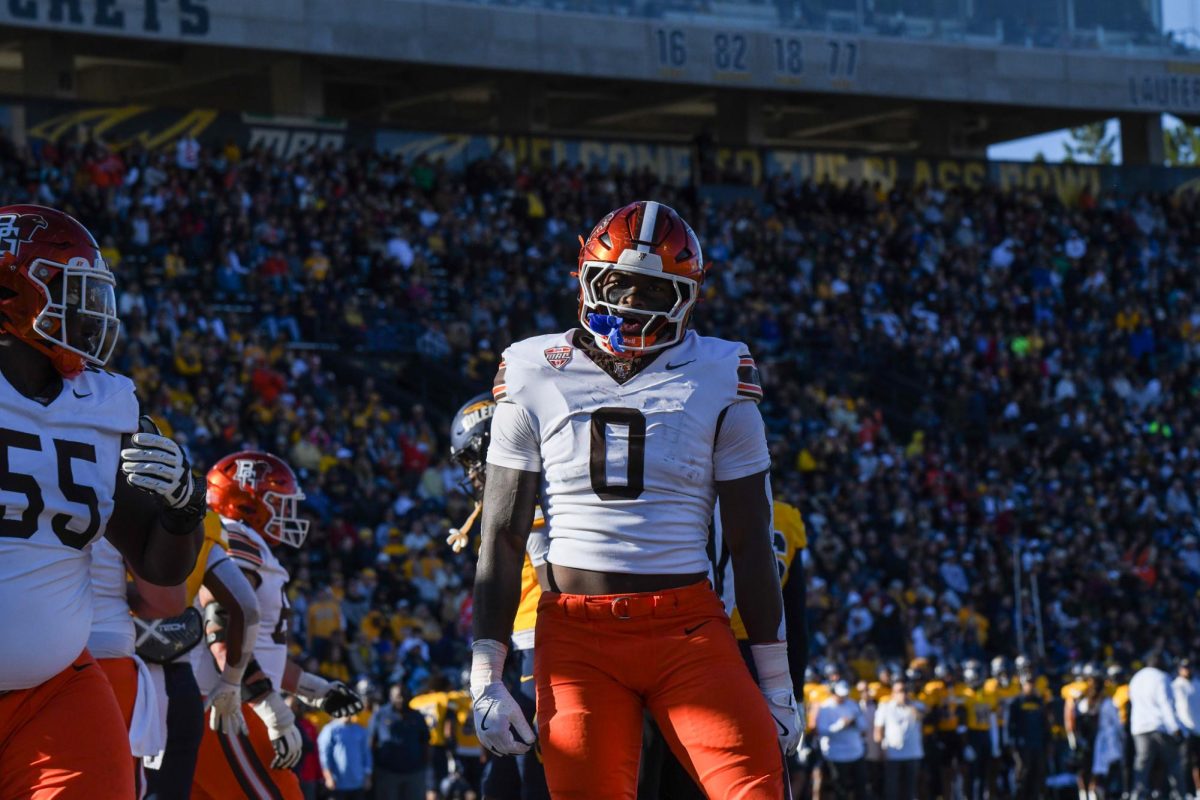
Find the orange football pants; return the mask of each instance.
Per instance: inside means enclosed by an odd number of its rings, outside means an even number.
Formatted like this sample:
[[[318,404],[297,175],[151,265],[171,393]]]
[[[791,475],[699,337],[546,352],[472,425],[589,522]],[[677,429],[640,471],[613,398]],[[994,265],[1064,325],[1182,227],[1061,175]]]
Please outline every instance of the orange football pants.
[[[0,693],[0,800],[133,800],[135,793],[128,734],[110,683],[86,649],[71,665],[49,680],[33,688]]]
[[[537,608],[535,667],[540,738],[548,787],[555,800],[582,798],[619,800],[635,798],[645,708],[654,717],[672,751],[711,797],[727,800],[780,800],[784,795],[783,763],[771,714],[741,655],[721,603],[706,581],[675,590],[631,595],[589,596],[544,592]]]
[[[304,800],[297,775],[292,771],[272,769],[270,765],[276,756],[265,724],[249,704],[243,704],[242,708],[249,734],[230,737],[212,730],[206,721],[193,783],[192,800],[227,800],[231,798],[246,798],[250,800]]]

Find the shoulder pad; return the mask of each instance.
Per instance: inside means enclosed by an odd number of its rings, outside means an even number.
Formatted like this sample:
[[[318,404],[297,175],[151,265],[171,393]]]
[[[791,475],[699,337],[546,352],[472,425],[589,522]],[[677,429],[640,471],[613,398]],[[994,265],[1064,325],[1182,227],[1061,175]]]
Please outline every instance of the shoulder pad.
[[[737,372],[737,394],[741,397],[747,398],[757,402],[761,401],[763,397],[763,390],[761,386],[761,379],[755,362],[747,350],[739,356]]]
[[[226,533],[228,541],[228,551],[230,556],[241,565],[256,569],[263,564],[263,557],[259,545],[252,539],[239,531],[226,529]]]
[[[570,361],[576,348],[571,344],[567,332],[532,337],[512,344],[504,351],[492,389],[494,399],[498,402],[511,398],[526,385],[531,375],[540,374],[546,370],[554,372]]]
[[[127,377],[90,366],[76,377],[66,382],[65,391],[70,390],[79,398],[90,398],[86,400],[96,412],[97,417],[109,429],[130,433],[137,430],[140,409],[133,381]]]
[[[711,363],[723,375],[729,375],[735,384],[736,396],[758,402],[764,397],[760,377],[755,361],[744,343],[712,337],[698,337],[697,342],[698,348],[704,355],[704,360]]]

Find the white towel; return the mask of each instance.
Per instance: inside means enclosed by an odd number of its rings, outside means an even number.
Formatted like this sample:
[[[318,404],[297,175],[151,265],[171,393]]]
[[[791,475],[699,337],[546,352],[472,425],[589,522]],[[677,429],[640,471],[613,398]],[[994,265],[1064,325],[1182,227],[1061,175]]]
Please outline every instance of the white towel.
[[[138,668],[138,688],[131,720],[129,736],[132,753],[135,757],[156,756],[165,749],[167,736],[166,723],[166,715],[167,703],[165,681],[160,668],[153,670],[134,654],[133,659]]]

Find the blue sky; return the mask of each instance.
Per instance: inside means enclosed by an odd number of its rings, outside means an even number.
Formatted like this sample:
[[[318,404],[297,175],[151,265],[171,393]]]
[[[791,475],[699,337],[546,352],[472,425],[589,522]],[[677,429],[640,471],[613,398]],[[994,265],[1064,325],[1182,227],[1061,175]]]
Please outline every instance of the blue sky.
[[[1062,161],[1065,154],[1063,143],[1067,137],[1065,131],[1058,131],[995,145],[988,148],[988,159],[996,160],[1031,161],[1041,152],[1049,162]],[[1163,21],[1165,30],[1178,32],[1192,45],[1200,44],[1200,0],[1163,0]],[[1119,126],[1115,120],[1108,120],[1108,134],[1119,136]],[[1179,123],[1174,117],[1164,114],[1164,127]],[[1119,160],[1119,145],[1117,152]]]

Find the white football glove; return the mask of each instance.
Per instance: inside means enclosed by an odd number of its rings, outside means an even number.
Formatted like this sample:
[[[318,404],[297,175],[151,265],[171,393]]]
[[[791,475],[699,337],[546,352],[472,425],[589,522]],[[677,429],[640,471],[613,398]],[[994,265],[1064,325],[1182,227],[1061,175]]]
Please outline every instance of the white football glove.
[[[525,718],[524,713],[502,681],[503,668],[508,648],[496,640],[484,639],[474,641],[470,685],[476,734],[483,746],[493,753],[500,755],[519,755],[528,752],[535,739],[535,735]]]
[[[317,708],[335,718],[341,718],[351,716],[363,710],[364,705],[360,696],[344,683],[340,681],[328,681],[312,673],[304,672],[299,678],[296,694],[302,700],[309,705]]]
[[[805,727],[801,710],[802,706],[796,700],[788,663],[786,642],[751,645],[751,653],[755,664],[759,686],[775,723],[779,744],[785,755],[791,756],[800,746]]]
[[[272,691],[265,699],[251,706],[266,725],[276,756],[271,765],[272,769],[292,769],[301,759],[303,741],[300,731],[295,725],[294,715],[278,692]]]
[[[180,509],[187,505],[194,490],[194,482],[188,461],[178,444],[170,438],[155,433],[139,432],[131,436],[133,447],[125,448],[120,451],[121,469],[130,485],[160,495],[172,509]]]
[[[217,687],[207,698],[206,707],[209,712],[209,725],[211,729],[227,736],[235,736],[249,732],[242,713],[241,684],[232,684],[222,680]]]

